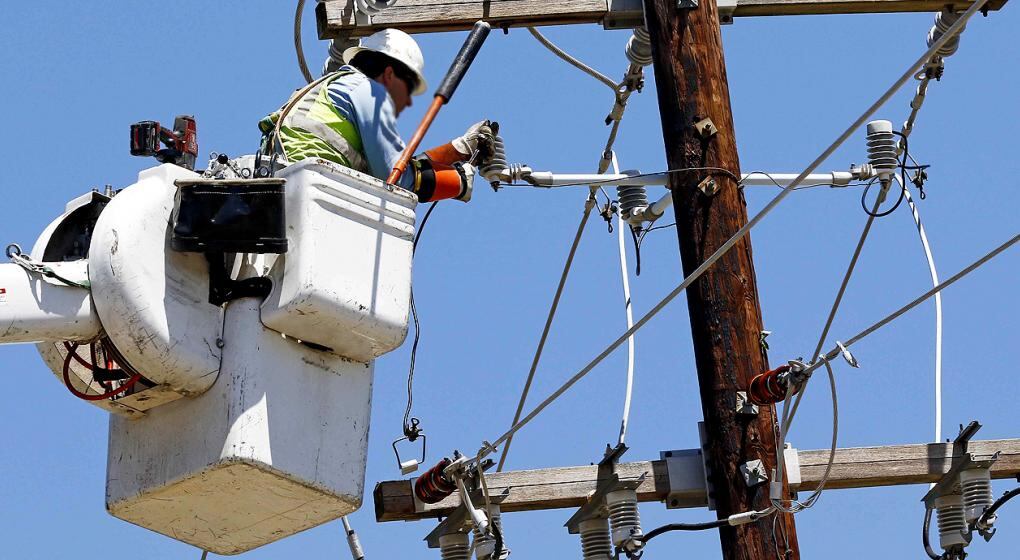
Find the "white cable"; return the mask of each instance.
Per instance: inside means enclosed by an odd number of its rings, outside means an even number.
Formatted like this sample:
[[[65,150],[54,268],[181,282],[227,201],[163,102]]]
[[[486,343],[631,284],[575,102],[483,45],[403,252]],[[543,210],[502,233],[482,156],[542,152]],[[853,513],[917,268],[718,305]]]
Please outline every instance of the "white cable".
[[[617,226],[621,273],[625,309],[628,329],[633,328],[633,314],[626,256],[624,232],[630,230],[629,224],[623,220],[622,214],[617,213],[618,222]],[[635,357],[635,344],[633,335],[628,338],[628,362],[624,406],[618,441],[619,445],[624,443],[630,413],[633,385]]]
[[[838,148],[884,104],[914,73],[930,56],[962,29],[968,19],[985,5],[988,0],[977,0],[944,35],[931,46],[921,57],[908,67],[907,71],[898,79],[793,181],[760,211],[725,242],[675,288],[625,332],[585,366],[538,405],[527,415],[472,459],[479,460],[511,437],[598,365],[603,360],[656,315],[735,245],[802,182],[809,175]],[[954,282],[971,270],[979,266],[1018,240],[1018,236],[942,285],[936,292]],[[919,302],[915,301],[855,337],[854,341],[859,340],[911,308]],[[816,361],[808,370],[813,370],[822,365]],[[837,348],[830,352],[834,358],[839,352]],[[918,300],[922,301],[935,292],[930,292]]]
[[[942,360],[943,322],[942,301],[941,292],[934,295],[935,312],[935,364],[934,369],[935,413],[934,442],[940,442],[942,438]],[[933,286],[938,286],[939,280],[934,259],[918,209],[909,192],[905,188],[905,199],[911,211],[911,215],[915,223],[927,262]],[[894,176],[897,182],[902,181],[898,176]]]

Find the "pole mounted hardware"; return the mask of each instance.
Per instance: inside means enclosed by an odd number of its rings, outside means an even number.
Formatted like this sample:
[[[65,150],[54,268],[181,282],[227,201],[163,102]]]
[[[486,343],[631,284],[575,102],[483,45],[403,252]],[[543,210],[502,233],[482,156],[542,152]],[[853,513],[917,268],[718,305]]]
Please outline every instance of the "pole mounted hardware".
[[[702,139],[706,139],[710,138],[718,133],[718,129],[710,118],[705,118],[698,121],[694,124],[694,127]]]
[[[764,465],[760,459],[754,459],[740,465],[740,471],[747,486],[751,488],[762,484],[768,482],[769,478]]]
[[[685,10],[691,10],[699,8],[699,0],[678,0],[677,5],[678,9]]]
[[[750,400],[746,391],[736,391],[735,395],[736,403],[735,409],[738,415],[745,416],[756,416],[759,412],[759,407]]]
[[[704,196],[710,197],[715,196],[720,190],[718,183],[713,177],[705,177],[697,186]]]
[[[618,550],[630,555],[637,553],[643,547],[641,527],[637,509],[637,489],[644,481],[648,473],[642,473],[638,478],[622,479],[615,470],[620,458],[629,448],[621,443],[614,447],[607,445],[604,457],[598,464],[596,488],[587,501],[565,524],[570,534],[582,534],[582,547],[592,546],[593,541],[604,541],[600,524],[588,523],[593,520],[608,519],[610,524],[606,529],[611,531],[611,542]]]

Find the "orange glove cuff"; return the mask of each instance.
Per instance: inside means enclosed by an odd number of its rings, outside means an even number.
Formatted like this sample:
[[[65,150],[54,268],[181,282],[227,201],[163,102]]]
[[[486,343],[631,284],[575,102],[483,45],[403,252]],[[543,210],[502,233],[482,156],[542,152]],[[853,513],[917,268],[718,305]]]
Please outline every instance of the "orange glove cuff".
[[[466,161],[470,154],[462,154],[453,147],[452,143],[448,143],[443,145],[435,147],[424,153],[435,163],[449,166],[456,162]]]

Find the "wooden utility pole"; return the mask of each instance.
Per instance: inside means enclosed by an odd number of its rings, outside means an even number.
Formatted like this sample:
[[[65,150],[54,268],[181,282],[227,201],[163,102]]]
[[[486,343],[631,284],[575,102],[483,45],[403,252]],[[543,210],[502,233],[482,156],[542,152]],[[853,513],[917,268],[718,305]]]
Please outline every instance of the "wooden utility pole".
[[[740,172],[716,0],[679,0],[653,0],[644,0],[645,21],[651,38],[656,86],[669,169],[718,168],[726,171],[698,170],[672,174],[670,180],[684,275],[688,275],[747,222],[746,203],[737,183]],[[762,341],[762,321],[749,236],[744,238],[686,290],[705,424],[705,460],[718,518],[770,506],[768,482],[749,487],[739,466],[760,459],[769,474],[775,468],[776,422],[774,406],[762,406],[757,414],[740,414],[737,409],[737,391],[746,391],[751,377],[769,369]],[[724,560],[794,560],[800,557],[792,515],[783,515],[774,534],[772,517],[745,525],[719,529]]]

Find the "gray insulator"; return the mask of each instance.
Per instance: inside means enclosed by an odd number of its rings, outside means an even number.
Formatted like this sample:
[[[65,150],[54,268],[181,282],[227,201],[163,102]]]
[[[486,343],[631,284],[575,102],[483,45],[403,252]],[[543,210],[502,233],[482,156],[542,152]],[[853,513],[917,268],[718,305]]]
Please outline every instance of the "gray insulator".
[[[936,14],[934,26],[930,29],[927,38],[927,44],[930,47],[943,36],[948,29],[960,18],[961,14],[953,12],[949,10],[944,10]],[[956,52],[959,46],[960,38],[963,28],[955,36],[944,44],[935,54],[944,58],[950,56]]]
[[[441,556],[442,560],[470,560],[471,556],[471,549],[467,533],[451,533],[441,536],[439,540]]]
[[[636,65],[643,66],[649,66],[653,63],[649,32],[643,27],[638,27],[633,29],[633,34],[629,40],[626,47],[626,55],[629,61]]]
[[[504,560],[509,557],[510,551],[506,546],[505,534],[503,534],[503,529],[500,509],[496,504],[489,507],[489,518],[491,523],[503,536],[502,548],[499,554],[493,555],[496,545],[496,540],[492,534],[480,532],[476,526],[473,530],[473,541],[472,546],[476,560]]]
[[[993,498],[990,477],[990,470],[985,468],[963,470],[960,474],[960,482],[962,490],[966,522],[972,523],[978,520],[984,512],[993,502]]]
[[[642,186],[617,186],[617,194],[620,211],[625,220],[629,220],[632,215],[633,211],[640,212],[647,208],[649,204],[646,187]]]
[[[603,518],[597,518],[584,521],[579,524],[580,537],[583,556],[583,560],[609,560],[613,557],[612,544],[609,532],[609,523],[607,519]]]
[[[639,540],[643,535],[640,523],[636,491],[632,490],[618,490],[607,494],[606,501],[609,511],[609,519],[613,544],[620,547],[635,549],[640,547]]]
[[[880,174],[894,171],[898,166],[898,141],[892,130],[892,125],[890,121],[882,120],[877,120],[868,123],[866,140],[869,163],[873,166],[875,172]]]
[[[940,538],[940,545],[943,550],[947,550],[953,547],[964,547],[969,543],[966,536],[967,528],[967,523],[964,516],[964,508],[962,495],[957,494],[952,495],[945,495],[935,500],[934,504],[937,515],[937,521]]]

